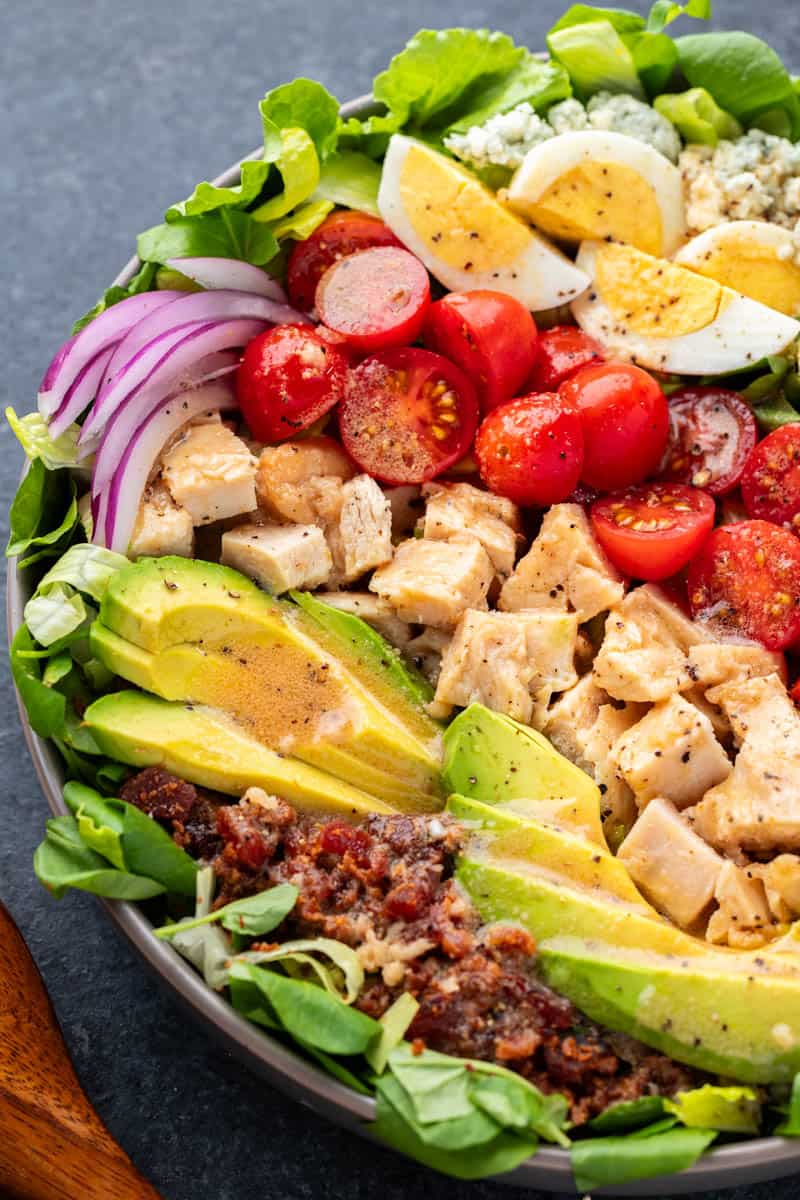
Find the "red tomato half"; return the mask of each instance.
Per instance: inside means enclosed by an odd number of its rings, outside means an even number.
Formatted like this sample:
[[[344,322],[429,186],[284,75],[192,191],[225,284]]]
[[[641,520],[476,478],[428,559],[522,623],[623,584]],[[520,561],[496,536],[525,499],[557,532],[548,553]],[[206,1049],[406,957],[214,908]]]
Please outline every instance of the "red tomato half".
[[[539,334],[536,359],[533,370],[528,379],[526,391],[556,391],[560,385],[583,367],[604,361],[605,355],[601,345],[576,326],[556,326]]]
[[[384,482],[394,484],[420,483],[432,479],[460,460],[470,447],[478,421],[478,402],[474,386],[461,369],[436,353],[417,348],[403,347],[381,352],[366,359],[350,372],[346,393],[339,412],[340,433],[346,450],[362,470]]]
[[[488,489],[523,506],[544,506],[565,500],[577,485],[583,459],[583,436],[579,414],[562,404],[558,395],[543,393],[513,400],[494,409],[483,421],[478,431],[475,446],[481,477]]]
[[[714,387],[688,387],[673,393],[669,399],[670,437],[659,472],[660,479],[701,487],[712,495],[724,495],[734,489],[741,478],[748,456],[755,446],[758,438],[756,421],[752,411],[737,393]]]
[[[751,453],[744,468],[741,487],[744,504],[750,517],[771,521],[800,533],[800,425],[788,424],[775,430],[764,438]]]
[[[800,635],[800,539],[770,522],[751,520],[715,529],[689,568],[688,587],[692,616],[707,620],[725,631],[758,640],[769,649],[780,650],[796,641]]]
[[[584,436],[584,462],[581,477],[582,482],[601,491],[609,491],[628,487],[645,479],[654,473],[662,459],[669,431],[669,415],[667,402],[657,382],[644,370],[630,364],[610,363],[585,368],[561,385],[559,393],[565,403],[571,404],[580,413]]]
[[[596,537],[612,562],[621,571],[638,579],[662,580],[676,573],[691,559],[704,542],[713,526],[715,513],[714,501],[705,492],[679,484],[654,483],[598,500],[592,507],[591,520]]]
[[[430,287],[428,273],[420,261],[406,250],[393,247],[379,247],[361,251],[341,259],[328,268],[317,286],[316,307],[321,319],[329,328],[342,335],[355,349],[366,352],[409,344],[419,336],[430,302]]]
[[[455,362],[468,374],[477,388],[482,411],[486,413],[519,392],[529,375],[536,357],[537,337],[536,325],[529,311],[516,299],[504,293],[484,290],[462,293],[451,293],[432,305],[428,312],[423,331],[423,340],[427,346]]]
[[[304,240],[295,243],[290,254],[287,269],[287,289],[292,305],[304,311],[310,311],[314,306],[317,285],[324,272],[337,260],[355,252],[374,246],[402,246],[395,235],[380,219],[360,212],[345,210],[332,213]]]
[[[343,397],[348,368],[348,359],[308,325],[281,325],[262,333],[248,344],[236,376],[237,399],[249,429],[258,440],[272,442],[284,440],[309,427],[332,408]]]

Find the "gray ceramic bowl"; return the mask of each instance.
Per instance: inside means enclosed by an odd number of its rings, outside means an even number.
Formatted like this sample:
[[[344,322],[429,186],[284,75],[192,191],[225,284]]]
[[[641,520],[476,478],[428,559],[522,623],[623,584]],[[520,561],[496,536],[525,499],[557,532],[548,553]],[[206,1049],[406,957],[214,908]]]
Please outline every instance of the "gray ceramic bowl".
[[[101,901],[110,917],[149,967],[187,1011],[246,1066],[294,1099],[351,1131],[370,1138],[368,1123],[374,1116],[374,1102],[348,1088],[240,1016],[223,998],[210,990],[195,971],[165,943],[153,937],[150,923],[133,903]],[[800,1142],[779,1138],[759,1138],[713,1150],[687,1171],[677,1175],[648,1180],[602,1194],[660,1197],[741,1186],[786,1176],[800,1170]],[[524,1165],[497,1179],[512,1186],[576,1195],[567,1151],[546,1147]],[[33,733],[18,697],[18,705],[24,733],[34,766],[51,810],[58,815],[67,812],[61,793],[64,777],[63,764],[55,747]],[[34,581],[12,561],[8,568],[7,617],[10,636],[18,627]],[[372,108],[369,96],[347,103],[342,110],[343,117],[368,115]],[[225,187],[239,182],[238,163],[213,182]],[[125,284],[140,265],[134,257],[113,282]],[[258,157],[260,150],[246,157]]]

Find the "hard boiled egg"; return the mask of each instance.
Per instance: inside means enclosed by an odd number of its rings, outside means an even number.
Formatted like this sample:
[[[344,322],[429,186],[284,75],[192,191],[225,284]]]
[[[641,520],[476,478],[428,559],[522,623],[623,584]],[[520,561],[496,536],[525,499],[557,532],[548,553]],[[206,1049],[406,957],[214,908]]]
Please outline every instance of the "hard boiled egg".
[[[573,315],[582,329],[605,345],[610,355],[626,358],[645,368],[679,374],[711,375],[741,369],[767,356],[780,353],[800,332],[800,323],[670,260],[655,258],[631,246],[589,240],[581,245],[577,258],[578,266],[593,278],[592,288],[572,304]]]
[[[800,316],[800,244],[789,230],[764,221],[742,220],[718,225],[697,236],[677,253],[675,261],[772,308],[789,316]]]
[[[657,255],[672,255],[685,238],[685,209],[680,171],[665,156],[641,141],[620,133],[595,130],[566,133],[547,140],[529,151],[513,178],[507,194],[508,204],[549,235],[573,244],[588,239],[613,239]]]
[[[572,300],[588,286],[588,277],[565,256],[508,209],[472,173],[426,145],[400,134],[391,138],[383,167],[377,203],[381,216],[406,247],[417,255],[434,277],[451,290],[491,289],[512,295],[533,311],[548,309]]]

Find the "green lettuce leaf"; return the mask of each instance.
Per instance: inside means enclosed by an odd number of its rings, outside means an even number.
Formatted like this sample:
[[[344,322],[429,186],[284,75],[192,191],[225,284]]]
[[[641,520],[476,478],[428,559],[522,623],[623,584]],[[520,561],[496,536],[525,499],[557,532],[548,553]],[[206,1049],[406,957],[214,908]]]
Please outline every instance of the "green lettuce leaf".
[[[163,263],[174,257],[231,257],[262,266],[273,258],[278,248],[277,241],[269,228],[246,213],[228,206],[193,217],[181,217],[144,231],[137,240],[137,253],[142,260],[152,263]]]
[[[19,418],[12,407],[7,407],[5,411],[6,420],[20,443],[26,455],[30,460],[41,459],[48,471],[54,471],[64,467],[74,467],[77,462],[76,452],[77,440],[80,430],[78,425],[73,424],[61,435],[55,439],[51,437],[45,419],[37,412],[32,412]]]
[[[378,217],[377,197],[381,174],[380,167],[365,154],[355,151],[341,151],[332,155],[322,164],[319,181],[313,199],[330,202]]]
[[[76,590],[65,583],[54,583],[43,590],[39,589],[27,603],[24,612],[25,622],[32,637],[43,647],[50,647],[80,630],[87,629],[97,610],[90,608]]]
[[[710,19],[712,12],[711,0],[689,0],[684,4],[675,3],[671,0],[655,0],[647,19],[647,32],[660,33],[669,24],[682,15],[704,20]]]
[[[45,593],[49,587],[57,583],[66,583],[98,602],[102,599],[111,578],[123,567],[129,565],[129,560],[124,556],[99,546],[88,543],[80,543],[70,548],[44,576],[38,585],[37,594]]]
[[[271,222],[283,217],[298,205],[309,198],[316,189],[320,176],[320,163],[313,139],[303,128],[290,128],[278,131],[276,126],[276,134],[279,140],[279,148],[274,161],[283,181],[283,190],[253,210],[252,218],[261,223]]]
[[[381,1028],[380,1038],[366,1051],[366,1058],[376,1075],[381,1075],[386,1068],[390,1054],[402,1041],[419,1008],[419,1004],[410,993],[402,993],[390,1006],[379,1020]]]
[[[33,550],[55,555],[65,548],[65,544],[78,522],[78,513],[75,482],[65,470],[49,471],[40,457],[32,461],[17,491],[10,510],[10,532],[6,552],[7,557],[19,556]],[[29,556],[20,566],[28,565]]]
[[[447,133],[465,133],[472,125],[481,125],[493,115],[506,112],[525,101],[538,111],[544,112],[552,105],[570,96],[572,91],[569,76],[564,66],[556,62],[539,60],[526,50],[520,62],[508,73],[496,81],[492,81],[471,96],[472,107],[457,118],[447,129]]]
[[[103,857],[85,844],[80,834],[77,822],[73,816],[66,815],[46,821],[46,837],[35,851],[33,863],[36,876],[56,899],[60,899],[68,888],[74,888],[112,899],[139,901],[163,893],[165,888],[153,879],[141,877],[114,867]]]
[[[726,1132],[755,1134],[759,1132],[760,1125],[761,1103],[752,1088],[736,1086],[721,1087],[712,1085],[705,1085],[699,1088],[677,1094],[671,1099],[664,1099],[664,1111],[676,1115],[681,1123],[687,1127],[710,1129]]]
[[[716,1131],[675,1127],[647,1136],[647,1130],[641,1131],[642,1136],[627,1136],[595,1138],[574,1142],[571,1148],[571,1159],[576,1188],[579,1193],[589,1193],[600,1187],[616,1187],[632,1181],[665,1175],[686,1169],[696,1161],[717,1136]]]
[[[319,199],[313,199],[308,202],[300,205],[295,211],[282,218],[275,221],[271,226],[274,236],[281,242],[288,238],[295,240],[306,240],[334,208],[333,202]]]
[[[165,214],[165,221],[170,222],[185,216],[194,216],[214,211],[223,207],[246,208],[257,200],[263,189],[270,171],[270,164],[262,160],[248,160],[241,163],[241,180],[239,184],[228,187],[219,187],[208,182],[200,182],[188,199],[170,207]]]
[[[588,1122],[587,1128],[599,1134],[612,1134],[628,1132],[649,1125],[664,1114],[664,1100],[658,1096],[646,1096],[633,1101],[624,1101],[611,1105],[602,1113]]]
[[[219,922],[227,930],[251,937],[260,936],[276,928],[294,907],[298,893],[297,888],[287,884],[282,884],[256,894],[228,904],[214,911],[209,911],[175,924],[166,925],[154,930],[156,937],[169,940],[179,931],[185,932],[190,929]]]
[[[692,88],[684,92],[675,94],[669,93],[657,96],[653,102],[653,107],[676,127],[685,141],[715,146],[720,139],[731,140],[741,136],[742,127],[733,115],[720,108],[707,90],[703,88]]]
[[[772,132],[795,139],[800,137],[800,102],[789,75],[775,51],[760,39],[745,31],[730,31],[685,36],[676,40],[681,69],[692,87],[705,88],[721,108],[729,112],[746,126],[767,124]]]
[[[323,163],[336,148],[340,124],[338,112],[340,103],[319,83],[310,79],[298,78],[267,93],[259,105],[265,132],[265,141],[268,147],[276,132],[291,129],[303,129],[313,142],[319,160]]]
[[[279,962],[286,973],[300,980],[314,974],[324,989],[343,1003],[352,1005],[359,995],[364,983],[364,971],[356,952],[342,942],[322,937],[302,939],[285,942],[272,951],[250,951],[237,955],[233,961],[259,965]],[[318,955],[330,960],[331,965],[319,961]],[[229,925],[235,933],[240,931]]]
[[[587,99],[597,91],[624,92],[644,100],[645,94],[632,53],[615,26],[608,20],[593,20],[582,24],[573,24],[557,27],[548,34],[547,43],[552,56],[567,70],[576,94],[582,99]]]

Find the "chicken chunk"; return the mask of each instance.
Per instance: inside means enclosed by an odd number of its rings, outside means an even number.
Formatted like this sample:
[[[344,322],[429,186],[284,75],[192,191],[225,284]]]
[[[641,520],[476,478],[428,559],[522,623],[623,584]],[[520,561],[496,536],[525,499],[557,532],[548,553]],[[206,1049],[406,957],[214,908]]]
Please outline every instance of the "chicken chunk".
[[[316,525],[261,525],[249,524],[238,527],[223,534],[221,561],[248,576],[271,593],[280,594],[294,588],[303,589],[316,587],[326,582],[332,570],[333,561],[322,531]]]
[[[632,790],[640,809],[657,796],[666,798],[682,809],[697,802],[707,790],[727,778],[732,769],[730,761],[716,738],[709,718],[682,696],[675,695],[667,701],[659,702],[639,721],[622,734],[610,749],[610,759]]]
[[[775,674],[782,675],[785,670],[785,662],[782,654],[770,651],[754,643],[708,642],[691,647],[688,652],[689,672],[696,685],[705,690],[724,684]]]
[[[715,897],[720,907],[711,915],[706,932],[707,939],[716,944],[726,944],[739,949],[755,948],[768,940],[773,923],[763,882],[750,872],[729,861],[725,861],[720,871],[715,891]]]
[[[343,487],[343,499],[338,524],[339,543],[341,547],[341,561],[336,564],[345,582],[350,582],[359,578],[368,571],[391,560],[393,553],[391,537],[391,510],[389,502],[376,482],[368,475],[362,474],[345,483]]]
[[[145,556],[159,557],[165,555],[192,557],[194,550],[194,534],[192,518],[188,511],[176,504],[164,485],[159,481],[148,488],[140,504],[128,551],[129,557],[133,559]]]
[[[606,621],[604,640],[594,662],[594,672],[597,683],[612,696],[621,700],[642,702],[663,700],[692,686],[687,656],[689,648],[707,639],[707,634],[687,617],[657,587],[648,584],[631,591],[618,606],[611,610]]]
[[[539,607],[572,608],[581,623],[621,602],[624,592],[622,578],[606,557],[596,541],[585,513],[579,505],[563,503],[552,506],[544,517],[540,531],[527,554],[521,559],[501,590],[498,607],[507,611]]]
[[[454,536],[467,532],[476,538],[483,546],[492,562],[497,573],[504,578],[513,570],[519,538],[520,522],[519,509],[510,500],[497,496],[466,483],[449,484],[429,484],[422,489],[427,501],[422,533],[426,538],[447,540]]]
[[[690,928],[702,918],[711,905],[724,860],[696,834],[689,823],[667,799],[656,798],[645,809],[620,847],[617,856],[627,867],[634,881],[654,906],[681,927]]]
[[[332,438],[321,437],[282,442],[279,446],[266,447],[259,457],[256,479],[256,487],[259,507],[275,520],[305,524],[338,520],[342,501],[342,484],[356,475],[355,468],[341,447]]]
[[[409,624],[397,617],[395,611],[388,602],[367,592],[336,591],[332,592],[317,593],[316,599],[336,609],[359,617],[395,647],[402,649],[409,643],[411,633]]]
[[[402,620],[452,630],[466,609],[487,609],[486,596],[495,573],[490,560],[479,542],[471,537],[460,541],[445,542],[429,539],[410,539],[399,546],[392,561],[376,569],[368,588],[386,600],[394,607]]]
[[[523,722],[530,722],[535,704],[544,709],[553,692],[569,688],[578,680],[574,670],[574,650],[578,624],[574,615],[540,610],[510,614],[469,611],[464,614],[443,657],[435,697],[437,706],[466,706],[475,701]]]
[[[778,676],[772,675],[719,686],[708,693],[714,702],[718,703],[730,721],[739,749],[731,774],[721,784],[709,790],[693,812],[696,829],[709,843],[732,856],[742,852],[764,853],[800,849],[800,804],[796,801],[800,791],[800,717]]]
[[[167,487],[176,504],[188,511],[195,527],[250,512],[256,508],[255,474],[257,462],[244,442],[220,421],[190,425],[163,456],[162,473]]]
[[[800,915],[800,858],[793,854],[781,854],[767,863],[753,863],[747,869],[748,874],[760,879],[764,885],[767,902],[774,918],[777,922],[786,923]]]

